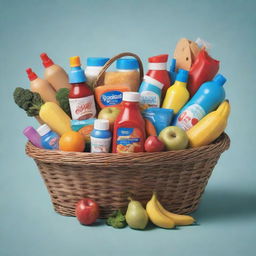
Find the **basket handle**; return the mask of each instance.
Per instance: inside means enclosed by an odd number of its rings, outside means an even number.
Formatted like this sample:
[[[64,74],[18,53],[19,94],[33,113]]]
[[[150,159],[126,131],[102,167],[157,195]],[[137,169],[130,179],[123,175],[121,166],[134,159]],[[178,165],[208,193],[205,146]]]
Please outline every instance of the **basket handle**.
[[[103,84],[103,78],[106,71],[113,63],[114,62],[118,59],[123,57],[128,56],[134,57],[138,61],[139,65],[140,77],[140,84],[142,81],[144,73],[143,70],[143,65],[141,60],[139,56],[133,53],[128,52],[124,52],[114,56],[110,60],[106,62],[93,85],[93,89],[94,88],[102,84]]]

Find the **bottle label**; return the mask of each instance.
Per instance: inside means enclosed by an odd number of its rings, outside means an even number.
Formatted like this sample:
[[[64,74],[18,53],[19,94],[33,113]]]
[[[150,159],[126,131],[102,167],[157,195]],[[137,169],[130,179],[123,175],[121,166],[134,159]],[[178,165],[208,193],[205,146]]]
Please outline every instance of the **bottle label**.
[[[70,98],[69,100],[72,118],[74,120],[85,120],[96,116],[96,111],[94,97],[92,94],[91,96],[89,96],[81,98]]]
[[[122,101],[123,93],[119,91],[110,91],[108,92],[107,92],[101,95],[101,101],[103,105],[107,106],[111,106],[120,104]]]
[[[159,95],[154,92],[150,91],[142,91],[140,95],[140,104],[142,108],[142,109],[146,109],[152,107],[160,107],[160,99]]]
[[[111,136],[110,138],[102,139],[104,138],[99,138],[91,137],[91,152],[94,153],[108,153],[110,149],[111,140]]]
[[[196,104],[193,104],[191,105],[181,113],[179,115],[177,118],[176,125],[185,130],[185,131],[188,130],[195,125],[198,121],[202,119],[206,114],[204,110],[200,105]]]
[[[118,128],[117,133],[117,152],[120,153],[126,153],[137,152],[138,150],[141,146],[142,141],[141,140],[142,134],[140,130],[136,128]]]

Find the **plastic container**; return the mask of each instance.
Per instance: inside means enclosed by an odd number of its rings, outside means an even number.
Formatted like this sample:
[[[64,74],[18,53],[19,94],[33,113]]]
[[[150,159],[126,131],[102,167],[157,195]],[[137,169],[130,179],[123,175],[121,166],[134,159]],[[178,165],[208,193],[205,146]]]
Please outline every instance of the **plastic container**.
[[[226,82],[226,78],[219,73],[212,81],[204,83],[199,89],[196,93],[186,105],[179,112],[174,120],[173,124],[180,127],[185,130],[189,130],[193,126],[207,114],[212,111],[216,109],[225,98],[225,91],[223,87],[224,83]]]
[[[46,53],[42,53],[40,56],[43,64],[45,68],[44,74],[44,78],[50,83],[53,88],[57,91],[62,88],[66,88],[71,89],[71,85],[69,83],[68,76],[64,69],[58,65],[53,62],[52,59],[50,59]]]
[[[32,144],[39,148],[42,148],[41,142],[41,138],[37,131],[31,126],[26,127],[23,131],[23,133],[28,139]]]
[[[132,58],[121,58],[116,61],[116,67],[117,71],[111,72],[106,72],[105,75],[104,84],[107,85],[113,85],[124,86],[129,87],[131,92],[132,91],[137,92],[140,85],[140,77],[138,69],[139,69],[139,64],[137,60]]]
[[[98,57],[91,57],[87,58],[87,65],[85,69],[85,75],[87,79],[87,83],[89,87],[93,90],[93,85],[100,72],[102,69],[102,68],[109,59],[110,58]]]
[[[161,101],[161,96],[163,85],[163,84],[153,78],[149,76],[145,75],[142,83],[139,90],[140,96],[140,104],[142,109],[146,109],[152,107],[160,107]]]
[[[139,107],[140,94],[136,92],[123,92],[123,107],[114,124],[113,141],[112,153],[125,153],[140,152],[144,152],[144,144],[146,135],[145,130],[145,122],[141,114]]]
[[[38,134],[41,136],[41,144],[43,148],[47,149],[54,150],[59,148],[59,138],[58,134],[52,131],[47,124],[45,124],[41,126],[37,129]]]
[[[94,96],[91,90],[87,84],[86,83],[86,78],[84,72],[85,71],[81,68],[80,59],[78,56],[75,56],[70,58],[70,62],[71,70],[69,74],[69,81],[72,86],[72,87],[69,94],[69,101],[72,118],[74,120],[83,120],[95,117],[96,113],[96,109],[95,105]]]
[[[26,69],[27,74],[30,81],[30,85],[31,91],[39,93],[42,99],[46,102],[54,102],[58,104],[58,103],[55,96],[56,95],[56,91],[53,88],[49,83],[49,82],[40,78],[36,75],[31,68],[27,68],[29,69]]]
[[[179,69],[179,71],[177,75],[175,83],[168,89],[165,97],[163,103],[162,108],[171,109],[173,109],[174,113],[175,114],[179,113],[178,112],[184,105],[188,100],[189,98],[189,93],[186,87],[188,78],[188,71],[181,69]]]
[[[91,153],[108,153],[110,150],[111,140],[112,136],[110,131],[109,130],[109,122],[108,120],[100,119],[96,119],[94,122],[94,128],[92,132],[91,133]]]
[[[163,90],[162,93],[163,97],[164,97],[167,90],[170,86],[171,84],[171,80],[169,74],[169,73],[167,70],[167,66],[168,54],[165,54],[161,55],[155,56],[148,58],[149,65],[148,63],[148,72],[145,74],[164,84]]]

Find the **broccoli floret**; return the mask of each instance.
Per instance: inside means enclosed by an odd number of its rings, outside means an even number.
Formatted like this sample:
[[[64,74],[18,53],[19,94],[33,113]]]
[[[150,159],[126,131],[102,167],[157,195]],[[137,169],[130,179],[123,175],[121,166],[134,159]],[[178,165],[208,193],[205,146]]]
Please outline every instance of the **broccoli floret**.
[[[65,113],[71,117],[71,114],[69,102],[69,89],[67,88],[62,88],[58,90],[56,94],[56,98],[59,103],[61,108],[63,109]]]
[[[117,210],[119,211],[114,211],[107,220],[106,223],[106,224],[115,228],[123,228],[127,225],[125,217],[122,213],[121,210]]]
[[[41,107],[44,103],[39,93],[31,92],[30,90],[19,87],[17,87],[14,92],[13,95],[15,103],[21,108],[25,110],[28,116],[37,116],[39,113]]]

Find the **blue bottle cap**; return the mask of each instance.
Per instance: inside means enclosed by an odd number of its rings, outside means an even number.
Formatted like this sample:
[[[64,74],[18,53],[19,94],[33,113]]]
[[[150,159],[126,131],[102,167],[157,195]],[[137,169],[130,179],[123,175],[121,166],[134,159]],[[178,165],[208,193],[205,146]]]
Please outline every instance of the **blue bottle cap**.
[[[136,59],[128,58],[120,58],[122,59],[118,59],[116,63],[116,68],[122,70],[135,70],[139,68],[139,65],[137,60]]]
[[[87,81],[86,77],[84,73],[84,70],[79,66],[75,67],[71,67],[71,69],[69,73],[69,83],[81,83]]]
[[[87,66],[104,66],[105,64],[109,59],[110,58],[100,57],[88,57],[87,60]]]
[[[218,74],[214,77],[213,81],[222,86],[225,84],[226,80],[226,79],[223,75],[219,74]]]
[[[189,72],[187,70],[179,69],[178,73],[176,77],[176,81],[178,81],[182,82],[187,83],[188,77]]]

